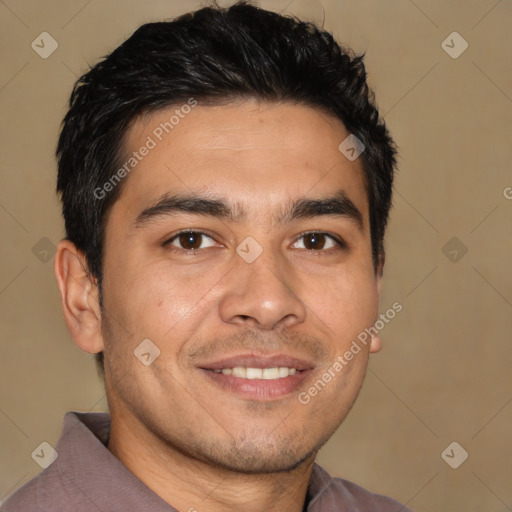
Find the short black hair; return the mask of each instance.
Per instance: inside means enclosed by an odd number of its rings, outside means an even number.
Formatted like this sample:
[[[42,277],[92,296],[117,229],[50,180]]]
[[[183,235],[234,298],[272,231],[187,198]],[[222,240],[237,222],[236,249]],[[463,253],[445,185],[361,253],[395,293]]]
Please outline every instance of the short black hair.
[[[124,180],[104,194],[104,186],[120,169],[124,138],[133,122],[142,116],[172,105],[187,103],[192,98],[202,104],[223,104],[245,99],[302,104],[323,110],[341,120],[349,133],[354,134],[366,147],[361,156],[367,189],[373,262],[376,270],[384,255],[384,235],[391,204],[393,178],[396,164],[396,147],[375,105],[373,92],[369,88],[362,55],[355,55],[353,51],[338,44],[331,34],[312,23],[262,9],[245,1],[240,1],[226,9],[215,4],[181,16],[171,21],[149,23],[141,26],[122,44],[78,79],[71,94],[68,111],[63,121],[57,148],[58,169],[57,190],[61,197],[67,238],[84,254],[90,274],[97,280],[101,299],[102,260],[105,228],[109,211],[121,192]],[[103,372],[103,352],[96,356],[99,372]],[[101,188],[102,198],[95,192]]]

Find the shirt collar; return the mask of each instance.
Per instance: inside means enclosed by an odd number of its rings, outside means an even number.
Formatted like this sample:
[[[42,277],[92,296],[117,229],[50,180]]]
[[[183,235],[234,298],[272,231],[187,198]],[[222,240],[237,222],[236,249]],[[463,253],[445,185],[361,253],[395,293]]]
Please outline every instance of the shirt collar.
[[[178,512],[163,500],[132,473],[108,450],[107,446],[110,430],[110,417],[108,413],[89,413],[69,412],[65,415],[62,433],[56,448],[58,455],[56,466],[62,481],[71,492],[96,506],[98,510],[108,510],[112,512],[126,512],[126,510],[151,510],[155,512]]]

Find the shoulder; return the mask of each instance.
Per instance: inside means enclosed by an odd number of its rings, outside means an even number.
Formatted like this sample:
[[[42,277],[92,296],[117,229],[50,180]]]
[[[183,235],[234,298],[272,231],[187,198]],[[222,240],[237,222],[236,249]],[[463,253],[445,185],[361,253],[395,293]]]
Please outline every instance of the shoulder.
[[[344,497],[348,502],[347,497],[355,505],[360,506],[356,510],[366,511],[393,512],[412,512],[409,508],[395,500],[387,496],[371,492],[356,484],[350,481],[339,478],[333,478],[332,487],[332,492]]]
[[[62,510],[60,507],[68,502],[63,494],[63,488],[60,476],[53,466],[44,470],[10,495],[0,508],[0,512],[56,512]]]
[[[316,491],[312,497],[309,510],[312,512],[320,512],[334,510],[357,512],[412,512],[408,507],[389,497],[371,492],[352,482],[344,479],[332,477],[322,468],[316,464],[313,471]]]
[[[10,495],[0,508],[0,512],[15,512],[25,510],[28,512],[32,512],[37,510],[37,486],[36,477],[25,484]]]
[[[58,454],[55,460],[38,474],[15,491],[7,498],[0,508],[0,512],[67,512],[71,510],[78,512],[77,503],[81,505],[80,491],[69,474],[74,465],[90,448],[91,444],[84,443],[81,439],[84,435],[84,429],[74,427],[84,427],[80,421],[80,413],[68,412],[64,418],[63,430],[55,450]]]

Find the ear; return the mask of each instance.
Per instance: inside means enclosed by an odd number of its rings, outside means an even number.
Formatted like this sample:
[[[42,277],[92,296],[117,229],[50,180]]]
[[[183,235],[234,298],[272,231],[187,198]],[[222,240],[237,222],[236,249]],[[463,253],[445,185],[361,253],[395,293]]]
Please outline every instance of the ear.
[[[68,240],[62,240],[58,243],[54,266],[54,270],[60,292],[64,316],[68,328],[76,345],[86,352],[97,353],[104,349],[104,344],[101,332],[101,309],[99,305],[99,292],[96,279],[90,275],[85,257],[82,252],[78,250],[74,244]]]
[[[382,285],[382,279],[385,260],[385,254],[382,252],[379,256],[378,264],[376,270],[375,274],[377,295],[378,302],[380,302],[380,297]],[[371,353],[375,353],[379,352],[382,348],[382,340],[377,336],[372,336],[369,351]]]

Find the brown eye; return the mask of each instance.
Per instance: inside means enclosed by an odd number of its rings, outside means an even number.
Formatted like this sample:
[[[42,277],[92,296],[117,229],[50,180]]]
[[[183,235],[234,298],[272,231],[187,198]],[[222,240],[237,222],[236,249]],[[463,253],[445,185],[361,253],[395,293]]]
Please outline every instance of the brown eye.
[[[326,235],[319,233],[312,233],[304,236],[304,244],[306,249],[310,250],[319,249],[323,249],[325,245],[326,241]]]
[[[187,231],[180,233],[171,239],[168,243],[173,246],[185,250],[195,250],[213,246],[216,245],[212,238],[205,234],[200,232]],[[207,244],[206,246],[203,244]]]
[[[299,246],[294,248],[304,249],[312,251],[321,251],[326,249],[330,249],[337,246],[340,247],[344,247],[343,243],[337,240],[332,236],[326,233],[318,232],[310,232],[302,235],[297,241],[294,245],[300,244]]]
[[[202,235],[195,233],[183,233],[179,235],[178,239],[181,245],[185,249],[197,249],[200,247],[202,239]]]

